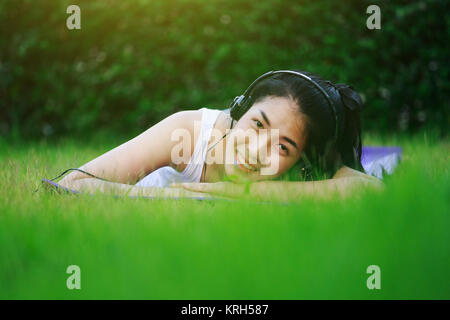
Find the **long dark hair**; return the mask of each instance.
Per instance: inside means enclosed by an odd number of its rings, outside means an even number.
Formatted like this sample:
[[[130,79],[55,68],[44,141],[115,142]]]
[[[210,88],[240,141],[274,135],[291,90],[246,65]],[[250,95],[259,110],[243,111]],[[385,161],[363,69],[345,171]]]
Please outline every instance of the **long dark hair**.
[[[293,99],[299,107],[299,111],[306,117],[306,143],[300,161],[287,173],[281,179],[308,180],[313,180],[329,178],[343,165],[362,171],[361,160],[361,136],[360,113],[362,102],[361,98],[352,87],[344,84],[334,84],[315,75],[304,71],[298,71],[308,76],[322,87],[328,94],[336,110],[338,121],[338,136],[335,140],[335,118],[323,94],[310,82],[300,77],[290,74],[277,74],[270,78],[263,80],[255,86],[251,93],[251,105],[269,96],[285,97]]]

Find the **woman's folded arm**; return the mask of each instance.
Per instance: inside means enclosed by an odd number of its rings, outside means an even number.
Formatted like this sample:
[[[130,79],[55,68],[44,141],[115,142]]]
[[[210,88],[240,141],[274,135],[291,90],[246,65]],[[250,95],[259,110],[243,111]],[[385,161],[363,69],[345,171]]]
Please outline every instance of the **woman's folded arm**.
[[[343,197],[354,195],[354,190],[364,187],[374,188],[379,190],[384,188],[383,183],[378,179],[349,168],[343,167],[330,179],[315,181],[263,181],[246,184],[240,184],[229,182],[203,183],[189,183],[173,184],[172,186],[184,188],[191,191],[215,194],[233,198],[242,197],[247,197],[260,200],[278,200],[287,201],[296,200],[306,196],[313,196],[323,198],[331,197],[337,195]]]
[[[171,188],[149,187],[144,187],[133,185],[114,182],[109,182],[93,178],[84,178],[82,179],[76,179],[60,184],[65,187],[77,191],[90,194],[101,193],[112,195],[143,197],[185,197],[189,198],[196,197],[211,197],[201,193],[189,191],[181,188]]]
[[[383,185],[381,181],[374,180],[363,177],[356,177],[351,177],[335,178],[317,181],[267,181],[257,182],[251,185],[250,184],[249,192],[251,196],[265,199],[269,198],[281,200],[295,200],[307,196],[314,196],[322,198],[331,197],[337,195],[343,197],[354,195],[354,191],[362,187],[372,187],[378,189],[382,189]]]

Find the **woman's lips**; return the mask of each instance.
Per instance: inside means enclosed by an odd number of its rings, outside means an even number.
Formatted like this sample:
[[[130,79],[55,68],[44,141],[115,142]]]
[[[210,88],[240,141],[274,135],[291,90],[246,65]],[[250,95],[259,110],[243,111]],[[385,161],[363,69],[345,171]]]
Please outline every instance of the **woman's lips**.
[[[253,166],[249,164],[246,163],[244,158],[243,158],[239,152],[237,152],[236,164],[240,167],[240,169],[248,173],[253,171],[257,171],[257,169]]]

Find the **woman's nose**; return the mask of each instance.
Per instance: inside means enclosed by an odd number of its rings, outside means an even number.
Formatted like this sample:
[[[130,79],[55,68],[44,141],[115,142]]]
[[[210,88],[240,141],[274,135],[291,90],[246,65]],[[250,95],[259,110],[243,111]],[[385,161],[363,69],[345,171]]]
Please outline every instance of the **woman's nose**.
[[[249,157],[249,163],[252,164],[265,164],[265,162],[268,156],[268,149],[270,153],[270,140],[271,140],[269,135],[267,134],[258,134],[257,137],[256,141],[250,141],[253,143],[249,143],[248,147]]]

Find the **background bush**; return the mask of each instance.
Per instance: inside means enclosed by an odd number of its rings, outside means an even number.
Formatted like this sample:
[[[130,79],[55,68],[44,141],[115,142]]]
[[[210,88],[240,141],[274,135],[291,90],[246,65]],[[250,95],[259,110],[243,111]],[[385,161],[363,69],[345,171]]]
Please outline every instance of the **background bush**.
[[[224,108],[259,75],[272,69],[301,69],[316,73],[326,79],[352,84],[364,97],[363,125],[365,129],[384,131],[413,131],[424,126],[436,127],[444,134],[449,122],[449,49],[447,43],[449,38],[448,0],[388,1],[225,0],[69,0],[1,0],[0,5],[0,133],[4,136],[35,138],[60,135],[89,136],[100,130],[108,130],[117,134],[136,134],[175,111],[205,107]],[[366,7],[371,4],[379,4],[382,14],[382,30],[366,29]],[[66,29],[66,8],[70,3],[81,6],[81,30]]]

